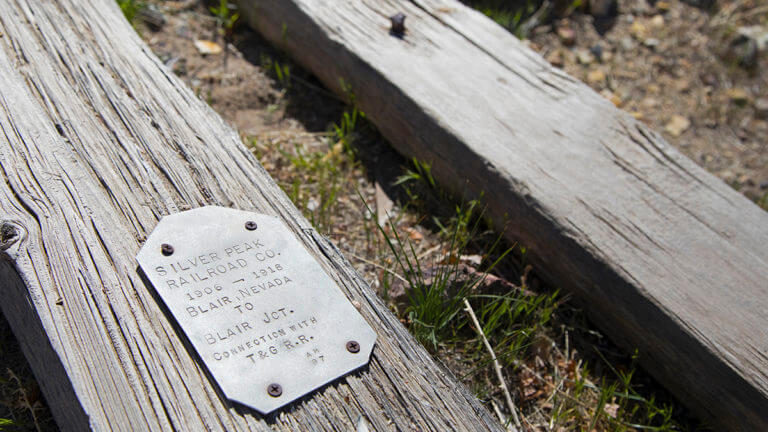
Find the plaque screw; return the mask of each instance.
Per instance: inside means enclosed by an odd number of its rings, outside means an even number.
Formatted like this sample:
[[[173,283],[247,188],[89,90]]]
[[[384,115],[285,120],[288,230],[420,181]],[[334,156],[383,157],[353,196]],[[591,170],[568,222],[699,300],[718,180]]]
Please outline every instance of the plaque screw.
[[[257,225],[256,222],[252,221],[247,221],[245,224],[245,228],[248,230],[252,231],[257,229]]]
[[[346,349],[351,353],[358,353],[360,350],[360,346],[358,342],[353,340],[346,342]]]
[[[274,397],[278,397],[282,395],[282,386],[276,383],[273,383],[268,386],[267,391],[270,396]]]
[[[172,255],[174,252],[174,247],[169,244],[165,243],[161,245],[161,251],[163,255],[168,256]]]

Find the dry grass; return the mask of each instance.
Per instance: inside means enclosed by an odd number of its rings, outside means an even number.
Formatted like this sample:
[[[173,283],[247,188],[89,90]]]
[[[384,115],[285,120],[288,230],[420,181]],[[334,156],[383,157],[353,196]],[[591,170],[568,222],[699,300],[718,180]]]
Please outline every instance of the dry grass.
[[[636,367],[637,353],[623,352],[610,344],[586,321],[585,316],[554,289],[543,285],[525,261],[525,248],[507,245],[485,226],[478,203],[459,203],[433,181],[429,166],[401,161],[401,176],[382,186],[401,199],[383,209],[377,201],[377,183],[365,171],[372,166],[355,157],[371,150],[381,139],[367,122],[359,119],[355,127],[340,133],[338,126],[325,133],[287,132],[250,138],[261,162],[319,231],[331,237],[420,341],[455,372],[506,423],[514,425],[514,415],[497,378],[501,372],[518,412],[522,430],[686,430],[696,428],[684,411]],[[468,301],[482,328],[478,329],[464,307]],[[500,369],[497,373],[490,352],[495,352]]]
[[[5,318],[0,315],[0,364],[2,368],[0,372],[0,431],[11,430],[37,431],[56,430],[55,424],[44,400],[37,383]]]

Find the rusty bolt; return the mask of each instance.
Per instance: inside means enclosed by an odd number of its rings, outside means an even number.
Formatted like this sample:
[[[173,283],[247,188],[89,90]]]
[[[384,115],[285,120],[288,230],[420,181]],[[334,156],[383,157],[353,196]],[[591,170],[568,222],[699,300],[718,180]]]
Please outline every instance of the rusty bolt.
[[[358,342],[353,340],[346,342],[346,349],[351,353],[358,353],[360,350],[360,346]]]
[[[282,386],[276,383],[273,383],[268,386],[267,391],[270,396],[274,397],[278,397],[282,395]]]
[[[391,22],[391,26],[390,31],[392,34],[399,35],[403,35],[405,32],[405,26],[404,24],[406,16],[402,13],[398,13],[390,17]]]
[[[245,228],[248,230],[252,231],[257,229],[257,225],[256,222],[252,221],[247,221],[245,224]]]
[[[165,243],[161,245],[161,251],[163,255],[168,256],[172,255],[174,252],[174,247],[169,244]]]

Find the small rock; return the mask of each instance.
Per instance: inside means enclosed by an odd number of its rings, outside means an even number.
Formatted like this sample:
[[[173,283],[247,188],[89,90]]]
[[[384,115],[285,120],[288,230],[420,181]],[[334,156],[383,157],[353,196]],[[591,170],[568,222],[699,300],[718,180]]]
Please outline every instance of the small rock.
[[[650,8],[647,2],[647,1],[642,0],[640,1],[633,1],[632,4],[633,4],[632,9],[631,8],[633,14],[640,16],[648,15],[649,13]]]
[[[676,80],[675,87],[679,92],[685,92],[689,90],[690,88],[690,81],[686,79],[681,79],[677,81]]]
[[[631,37],[625,36],[620,40],[620,44],[621,48],[625,51],[629,51],[633,49],[635,46],[635,44]]]
[[[648,31],[647,27],[639,21],[634,21],[630,27],[630,34],[640,41],[644,40],[647,37]]]
[[[577,58],[579,63],[583,65],[588,65],[594,62],[595,58],[593,54],[588,50],[586,49],[581,48],[577,50],[576,51]]]
[[[593,84],[599,84],[604,82],[606,78],[606,74],[600,69],[594,69],[587,74],[587,79],[588,83]]]
[[[601,44],[594,44],[590,49],[591,54],[599,61],[603,62],[603,58],[604,50]]]
[[[307,201],[306,208],[310,211],[315,211],[320,205],[320,203],[316,198],[312,197]]]
[[[659,15],[655,15],[650,19],[649,23],[650,27],[658,29],[664,27],[665,23],[663,16]]]
[[[575,31],[571,27],[567,26],[562,26],[557,28],[557,34],[563,44],[567,46],[571,46],[575,44]]]
[[[199,53],[203,55],[214,55],[219,54],[223,51],[221,46],[213,41],[195,39],[194,44]]]
[[[738,179],[738,182],[743,185],[749,186],[753,186],[755,185],[754,181],[750,176],[746,174],[742,174]]]
[[[665,131],[674,137],[678,137],[689,128],[691,124],[690,120],[685,117],[678,115],[673,115],[670,120],[665,127]]]
[[[546,60],[551,64],[556,67],[561,68],[564,66],[564,62],[562,52],[559,50],[555,50],[546,56]]]
[[[662,1],[657,1],[655,4],[656,9],[662,12],[668,12],[671,8],[671,4],[667,1]]]
[[[710,86],[716,88],[719,86],[719,82],[717,78],[714,74],[710,73],[703,74],[700,78],[705,85]]]
[[[644,40],[643,41],[643,45],[654,50],[660,43],[659,39],[653,38],[648,38]]]
[[[645,97],[640,103],[641,107],[647,110],[650,110],[655,108],[659,106],[659,104],[658,100],[651,97]]]
[[[768,181],[762,181],[759,186],[759,187],[761,190],[765,190],[768,189]]]
[[[754,104],[755,113],[755,117],[762,119],[768,119],[768,97],[761,97],[756,100]]]
[[[747,92],[742,88],[731,88],[726,91],[726,94],[730,102],[736,104],[734,105],[742,106],[746,105],[749,101],[749,96]]]

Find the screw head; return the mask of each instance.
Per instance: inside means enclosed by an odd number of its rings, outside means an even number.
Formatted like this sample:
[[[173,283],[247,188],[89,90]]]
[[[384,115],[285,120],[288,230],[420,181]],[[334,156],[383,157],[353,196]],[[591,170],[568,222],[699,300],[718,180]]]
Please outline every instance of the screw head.
[[[360,346],[358,342],[353,340],[346,342],[346,349],[351,353],[358,353],[360,350]]]
[[[172,255],[174,252],[174,247],[169,244],[165,243],[161,245],[161,251],[163,255],[168,256]]]
[[[276,383],[273,383],[268,385],[267,390],[268,394],[273,397],[278,397],[282,395],[282,386]]]
[[[390,17],[391,25],[390,29],[391,33],[396,35],[400,35],[404,34],[405,30],[405,26],[404,24],[406,16],[402,13],[398,13]]]
[[[257,229],[257,225],[256,222],[252,221],[247,221],[245,224],[245,228],[248,230],[252,231]]]

